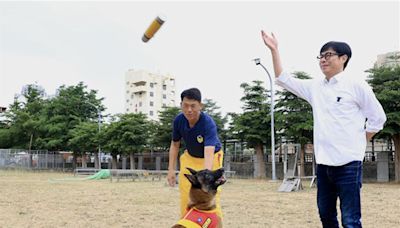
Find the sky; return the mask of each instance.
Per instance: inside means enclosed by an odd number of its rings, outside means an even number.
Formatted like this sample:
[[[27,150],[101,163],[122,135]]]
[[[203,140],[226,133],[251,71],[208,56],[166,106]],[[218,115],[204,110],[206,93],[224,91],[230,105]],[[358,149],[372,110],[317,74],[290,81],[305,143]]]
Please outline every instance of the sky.
[[[23,86],[35,83],[43,87],[48,95],[52,96],[61,85],[77,85],[81,80],[90,89],[97,90],[99,97],[105,97],[103,104],[107,107],[106,114],[124,113],[125,74],[129,69],[142,70],[164,74],[172,74],[176,79],[177,97],[185,88],[196,87],[201,90],[204,98],[213,99],[221,109],[221,113],[241,112],[243,91],[240,87],[241,83],[256,80],[264,81],[266,87],[270,87],[266,72],[260,67],[251,60],[259,57],[273,77],[272,59],[269,51],[261,39],[260,31],[274,32],[278,40],[283,64],[286,71],[303,71],[309,73],[313,78],[322,77],[316,57],[322,45],[329,41],[345,41],[351,46],[353,55],[346,69],[352,76],[365,80],[368,74],[364,71],[372,67],[379,54],[400,50],[400,1],[322,1],[260,1],[250,2],[238,1],[172,2],[166,1],[156,2],[152,1],[140,2],[136,1],[108,2],[85,1],[53,2],[10,2],[0,1],[0,106],[8,107],[16,94],[20,94]],[[143,33],[157,15],[164,15],[166,22],[148,43],[142,42]]]

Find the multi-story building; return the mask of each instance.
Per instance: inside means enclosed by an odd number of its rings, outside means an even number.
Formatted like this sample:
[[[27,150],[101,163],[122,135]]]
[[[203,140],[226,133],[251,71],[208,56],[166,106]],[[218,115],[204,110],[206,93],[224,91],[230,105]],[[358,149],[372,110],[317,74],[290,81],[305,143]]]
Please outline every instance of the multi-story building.
[[[387,66],[391,67],[396,65],[400,65],[400,51],[394,51],[396,52],[391,52],[383,54],[377,56],[377,60],[375,64],[375,67]]]
[[[159,111],[161,111],[163,107],[172,107],[176,106],[175,100],[176,96],[175,79],[170,75],[164,75],[152,73],[144,70],[134,70],[130,69],[126,74],[125,87],[126,88],[125,95],[125,111],[128,113],[145,113],[151,120],[159,120]]]

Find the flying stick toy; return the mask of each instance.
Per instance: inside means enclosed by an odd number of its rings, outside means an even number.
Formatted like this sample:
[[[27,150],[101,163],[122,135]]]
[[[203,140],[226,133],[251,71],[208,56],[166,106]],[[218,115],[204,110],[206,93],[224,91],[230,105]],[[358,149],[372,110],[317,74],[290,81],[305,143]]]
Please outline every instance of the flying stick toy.
[[[145,32],[142,38],[143,43],[144,42],[148,42],[154,35],[159,29],[163,24],[165,21],[165,19],[164,19],[159,16],[157,16],[150,25]]]

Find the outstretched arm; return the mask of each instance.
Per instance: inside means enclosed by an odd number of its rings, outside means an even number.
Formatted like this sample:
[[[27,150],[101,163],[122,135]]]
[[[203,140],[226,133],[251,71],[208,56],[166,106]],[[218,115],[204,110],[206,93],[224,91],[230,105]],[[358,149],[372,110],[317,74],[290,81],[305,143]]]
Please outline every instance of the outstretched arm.
[[[275,77],[278,77],[282,72],[283,71],[278,48],[278,42],[276,38],[272,32],[271,35],[269,35],[262,30],[261,33],[263,40],[266,46],[270,49],[272,57],[274,70],[275,74]]]
[[[170,145],[169,154],[169,160],[168,171],[167,180],[170,186],[173,187],[175,186],[176,180],[176,176],[175,171],[176,163],[180,145],[180,141],[175,142],[175,141],[172,140]]]

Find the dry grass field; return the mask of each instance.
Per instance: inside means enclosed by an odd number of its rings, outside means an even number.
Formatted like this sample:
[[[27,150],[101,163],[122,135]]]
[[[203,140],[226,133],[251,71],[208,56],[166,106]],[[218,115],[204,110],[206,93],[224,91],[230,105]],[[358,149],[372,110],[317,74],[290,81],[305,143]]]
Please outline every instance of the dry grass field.
[[[178,189],[167,187],[164,181],[138,181],[134,182],[126,180],[112,183],[108,180],[84,181],[49,181],[50,179],[71,178],[72,174],[66,173],[8,171],[0,170],[0,227],[110,227],[133,227],[137,228],[164,227],[171,227],[178,219]],[[221,199],[224,216],[224,227],[280,227],[301,228],[320,227],[316,204],[316,189],[305,186],[304,191],[289,193],[282,193],[276,192],[280,182],[274,183],[264,180],[254,180],[232,179],[224,185]],[[363,184],[362,194],[363,224],[366,228],[384,227],[400,227],[400,216],[399,212],[400,198],[400,184]]]

